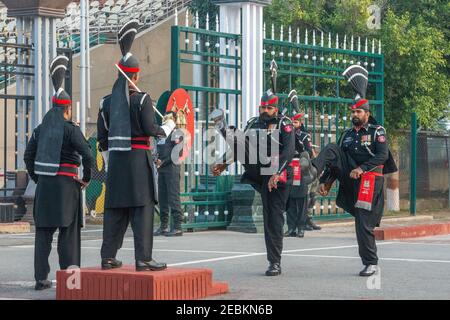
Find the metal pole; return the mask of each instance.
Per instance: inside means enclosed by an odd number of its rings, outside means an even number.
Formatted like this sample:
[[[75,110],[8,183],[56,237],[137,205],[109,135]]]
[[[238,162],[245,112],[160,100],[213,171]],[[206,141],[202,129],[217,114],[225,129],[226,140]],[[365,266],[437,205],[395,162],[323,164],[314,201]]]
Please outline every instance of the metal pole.
[[[448,188],[449,186],[448,195],[448,206],[450,209],[450,129],[448,133],[449,135],[446,139],[447,156],[448,174]]]
[[[25,101],[21,99],[18,102],[17,127],[17,157],[18,161],[17,165],[17,169],[20,170],[24,169],[23,154],[24,156],[25,147],[27,142],[26,138],[25,117]],[[17,18],[16,21],[18,38],[17,41],[18,44],[25,44],[24,35],[24,18]],[[16,91],[18,96],[22,95],[26,95],[24,88],[24,75],[16,75]],[[22,65],[26,64],[25,57],[23,49],[19,49],[18,54],[18,64]],[[25,68],[17,68],[17,70],[21,72],[25,72]]]
[[[90,109],[91,107],[91,97],[90,92],[91,88],[90,83],[90,67],[91,69],[90,60],[90,32],[89,7],[89,3],[87,3],[86,8],[86,66],[87,68],[86,73],[87,71],[86,80],[86,96],[87,108]]]
[[[417,162],[416,164],[417,156],[417,114],[413,112],[411,115],[411,151],[410,184],[410,215],[416,215],[416,176]]]
[[[34,98],[33,119],[32,130],[40,123],[43,116],[42,111],[42,83],[41,79],[42,75],[42,49],[41,45],[42,33],[42,22],[41,17],[35,17],[34,20],[33,32],[34,34],[33,38],[34,40],[34,57],[33,61],[34,65],[34,76],[33,80],[34,86]]]
[[[80,95],[80,128],[84,135],[85,133],[85,125],[86,91],[86,0],[81,0],[80,3],[81,8],[80,12],[81,16],[80,37]]]
[[[42,48],[42,109],[42,114],[43,116],[49,111],[50,107],[50,97],[53,92],[53,86],[50,85],[50,79],[49,62],[53,57],[50,56],[50,44],[49,40],[50,36],[50,30],[49,32],[50,27],[49,18],[45,17],[42,20],[43,27]]]
[[[80,68],[80,128],[84,136],[86,133],[85,113],[86,111],[86,0],[81,0],[80,3],[81,24],[80,29],[80,60],[81,58]],[[85,225],[85,216],[84,212],[85,196],[85,192],[83,189],[82,196],[82,203],[83,221],[83,225]]]

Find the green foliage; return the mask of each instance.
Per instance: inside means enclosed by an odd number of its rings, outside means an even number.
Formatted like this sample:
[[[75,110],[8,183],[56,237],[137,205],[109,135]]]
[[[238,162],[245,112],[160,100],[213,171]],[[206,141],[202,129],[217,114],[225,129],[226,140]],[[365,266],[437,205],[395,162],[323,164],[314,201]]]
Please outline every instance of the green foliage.
[[[382,39],[382,52],[385,57],[385,122],[388,129],[409,129],[410,112],[417,112],[419,122],[422,127],[432,129],[438,125],[438,120],[449,115],[449,97],[450,87],[449,83],[450,31],[450,2],[445,0],[273,0],[271,5],[264,8],[264,20],[267,26],[266,34],[270,36],[272,22],[276,26],[292,26],[295,30],[298,26],[302,31],[306,28],[320,30],[326,33],[357,36]],[[369,17],[368,7],[372,4],[377,4],[382,10],[381,29],[369,29],[366,24]],[[194,0],[190,6],[194,9],[199,10],[200,14],[217,10],[209,1]],[[310,89],[312,80],[306,78],[294,80],[300,94],[314,94]],[[332,94],[332,82],[319,84],[318,89],[321,95]],[[344,84],[341,88],[341,97],[349,93]],[[280,85],[287,83],[287,79],[280,79]]]
[[[216,22],[216,17],[219,13],[219,7],[213,4],[212,4],[210,0],[204,1],[206,0],[193,0],[188,4],[188,9],[192,12],[198,12],[199,18],[199,27],[204,29],[206,25],[206,16],[209,12],[209,24],[211,29],[214,29]],[[196,20],[192,19],[193,20],[191,24],[194,25],[195,21]]]
[[[409,122],[410,112],[417,112],[420,125],[427,128],[433,128],[437,126],[437,120],[443,117],[448,109],[450,85],[449,84],[447,64],[445,57],[449,52],[449,45],[443,32],[435,27],[430,26],[423,18],[417,17],[413,22],[411,14],[406,13],[398,17],[392,10],[388,10],[384,20],[380,34],[383,45],[383,52],[385,56],[385,87],[386,123],[391,128],[409,128]]]

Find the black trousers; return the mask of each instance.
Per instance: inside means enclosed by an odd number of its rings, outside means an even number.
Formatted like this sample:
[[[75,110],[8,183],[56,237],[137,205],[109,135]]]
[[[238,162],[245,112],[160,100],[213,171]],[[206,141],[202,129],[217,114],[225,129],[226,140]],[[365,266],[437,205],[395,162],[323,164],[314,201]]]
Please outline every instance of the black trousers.
[[[105,209],[103,228],[103,241],[101,249],[101,259],[116,258],[117,251],[121,248],[126,231],[130,222],[133,231],[135,252],[135,260],[147,261],[152,260],[153,236],[154,210],[154,206],[153,202],[146,206],[126,208]]]
[[[64,270],[72,266],[80,266],[81,249],[80,220],[76,216],[68,227],[36,227],[35,234],[35,257],[34,261],[35,277],[35,281],[46,280],[50,271],[50,267],[48,259],[52,248],[53,235],[57,229],[59,229],[57,249],[59,260],[60,269]]]
[[[181,225],[183,217],[182,214],[180,196],[180,166],[170,165],[159,170],[158,179],[158,185],[159,203],[161,224],[164,228],[169,225],[169,211],[171,212],[174,225],[173,226],[174,229],[181,229]]]
[[[307,218],[308,202],[308,197],[291,197],[291,195],[288,199],[287,209],[286,216],[286,220],[289,230],[294,230],[298,229],[300,230],[305,228]]]
[[[261,196],[263,205],[264,234],[267,253],[267,258],[270,263],[280,263],[283,244],[283,232],[284,220],[283,213],[285,210],[289,194],[289,187],[285,186],[274,189],[270,193],[267,186],[270,176],[265,176],[263,180],[263,184],[261,187]]]
[[[316,158],[311,161],[316,168],[319,174],[327,167],[331,169],[340,183],[338,198],[348,206],[345,209],[351,213],[355,218],[355,227],[360,256],[363,264],[367,265],[371,264],[376,265],[378,262],[376,243],[374,233],[374,229],[379,223],[383,214],[384,200],[383,186],[384,182],[384,177],[376,177],[371,211],[359,208],[355,208],[354,204],[356,203],[361,179],[351,179],[349,176],[351,170],[358,166],[349,159],[340,147],[335,144],[329,144],[322,150]]]

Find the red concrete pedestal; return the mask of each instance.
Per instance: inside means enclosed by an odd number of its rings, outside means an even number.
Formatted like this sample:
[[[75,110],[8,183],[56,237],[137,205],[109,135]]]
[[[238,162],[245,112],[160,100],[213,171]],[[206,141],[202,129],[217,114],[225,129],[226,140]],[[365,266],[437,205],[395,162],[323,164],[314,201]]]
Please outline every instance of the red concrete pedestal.
[[[376,240],[384,240],[403,239],[421,237],[439,235],[443,235],[450,234],[450,223],[435,223],[433,224],[429,224],[406,226],[400,226],[380,228],[375,229],[374,232]]]
[[[75,270],[61,271],[57,271],[57,281],[56,300],[187,300],[204,298],[208,296],[226,293],[228,292],[228,284],[224,282],[213,282],[212,277],[212,270],[206,269],[169,268],[163,271],[157,271],[136,272],[134,266],[123,266],[122,268],[104,271],[99,268],[80,268],[78,274]]]

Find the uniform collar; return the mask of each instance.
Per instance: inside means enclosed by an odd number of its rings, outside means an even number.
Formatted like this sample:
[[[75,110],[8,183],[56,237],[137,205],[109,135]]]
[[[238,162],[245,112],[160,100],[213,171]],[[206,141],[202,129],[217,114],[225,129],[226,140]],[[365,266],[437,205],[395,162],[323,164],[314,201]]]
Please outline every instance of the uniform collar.
[[[358,131],[354,125],[352,129],[352,130],[356,132],[357,132],[364,129],[366,131],[370,130],[369,129],[369,127],[370,123],[368,122],[367,122],[364,124],[363,125]]]

